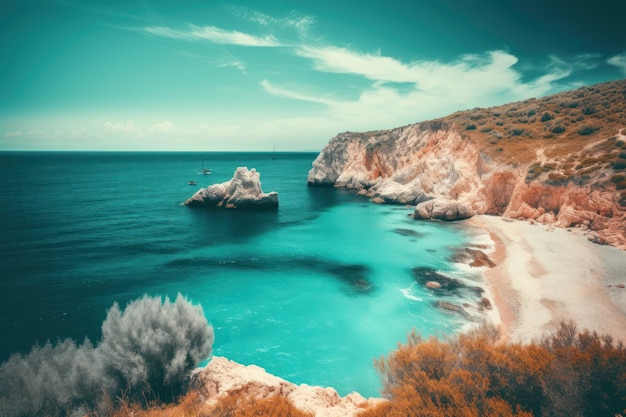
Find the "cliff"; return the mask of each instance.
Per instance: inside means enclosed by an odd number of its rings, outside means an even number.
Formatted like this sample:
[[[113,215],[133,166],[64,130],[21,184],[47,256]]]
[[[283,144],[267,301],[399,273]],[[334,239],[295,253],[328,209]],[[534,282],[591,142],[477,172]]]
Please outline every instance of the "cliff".
[[[459,112],[444,118],[385,131],[339,134],[329,142],[316,159],[308,175],[308,185],[313,186],[330,186],[354,189],[376,202],[415,205],[414,217],[420,219],[459,220],[478,214],[490,214],[519,219],[527,219],[560,227],[578,227],[588,230],[590,240],[626,249],[626,79],[546,97],[496,107]]]
[[[249,170],[245,167],[240,167],[235,170],[232,180],[219,184],[214,184],[197,192],[191,197],[184,202],[185,205],[193,207],[222,208],[278,208],[278,195],[276,192],[264,193],[261,188],[260,175],[255,169]]]
[[[192,386],[197,389],[207,403],[211,405],[215,403],[230,392],[241,391],[244,396],[250,398],[266,398],[273,395],[278,395],[286,398],[292,402],[294,406],[300,410],[311,414],[317,417],[351,417],[372,406],[384,401],[383,399],[375,398],[366,399],[359,394],[355,392],[341,398],[333,388],[324,388],[317,386],[309,386],[305,384],[297,385],[268,373],[264,369],[254,365],[245,366],[229,360],[223,357],[213,357],[206,367],[199,369],[192,377]]]

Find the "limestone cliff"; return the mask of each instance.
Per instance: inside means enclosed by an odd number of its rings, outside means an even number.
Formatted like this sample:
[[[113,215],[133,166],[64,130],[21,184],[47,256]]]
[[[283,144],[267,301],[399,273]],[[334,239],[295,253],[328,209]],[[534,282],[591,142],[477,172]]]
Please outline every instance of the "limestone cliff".
[[[249,170],[245,167],[240,167],[235,170],[232,180],[219,184],[215,184],[200,190],[183,203],[188,206],[199,206],[211,208],[274,208],[278,207],[278,195],[276,192],[264,193],[261,188],[260,175],[255,169]]]
[[[241,389],[245,395],[252,398],[264,398],[274,395],[282,396],[290,400],[296,408],[318,417],[350,417],[385,400],[378,398],[366,399],[359,394],[355,392],[341,398],[333,388],[325,388],[317,386],[309,386],[305,384],[297,385],[268,373],[264,369],[254,365],[245,366],[229,360],[223,357],[213,357],[206,367],[199,369],[192,377],[192,384],[209,404],[213,404],[230,392]]]
[[[453,220],[468,218],[476,214],[490,214],[519,219],[528,219],[561,227],[577,226],[590,230],[589,238],[599,243],[608,243],[626,250],[626,128],[626,79],[535,100],[486,109],[477,109],[456,113],[448,117],[385,131],[340,134],[330,141],[315,160],[308,176],[308,185],[351,188],[377,202],[415,205],[414,218]]]

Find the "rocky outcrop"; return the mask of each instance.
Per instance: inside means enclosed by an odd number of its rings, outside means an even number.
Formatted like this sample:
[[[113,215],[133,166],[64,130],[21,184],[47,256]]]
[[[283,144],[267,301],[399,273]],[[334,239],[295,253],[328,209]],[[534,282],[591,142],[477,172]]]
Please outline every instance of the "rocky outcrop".
[[[341,398],[334,389],[315,386],[309,386],[305,384],[297,385],[268,373],[264,369],[254,365],[245,366],[229,360],[223,357],[213,357],[206,367],[197,370],[192,377],[192,385],[207,403],[212,404],[216,403],[219,399],[236,390],[251,398],[264,398],[274,395],[278,395],[286,398],[292,402],[295,407],[305,412],[311,413],[317,417],[351,417],[372,406],[384,401],[383,399],[375,398],[366,399],[359,394],[355,392]]]
[[[626,207],[622,206],[614,182],[621,177],[615,175],[610,164],[594,170],[592,174],[566,176],[561,172],[554,172],[560,157],[555,149],[553,159],[548,161],[544,148],[533,149],[538,159],[523,164],[499,162],[482,152],[477,142],[460,132],[454,124],[436,120],[386,131],[359,133],[343,133],[332,139],[314,161],[307,180],[309,186],[330,186],[354,189],[374,202],[415,205],[414,218],[452,221],[465,219],[477,214],[491,214],[516,219],[527,219],[559,227],[583,227],[590,230],[590,240],[626,249]],[[588,149],[578,149],[580,156],[574,157],[582,160],[588,152],[597,154],[596,160],[600,160],[602,153],[615,147],[616,138],[610,137],[590,144]],[[529,142],[528,146],[537,146]]]
[[[192,207],[198,206],[212,208],[278,208],[278,195],[276,192],[264,193],[261,188],[260,175],[255,169],[249,170],[245,167],[240,167],[235,170],[232,180],[219,184],[215,184],[198,191],[190,198],[183,203],[186,205]]]

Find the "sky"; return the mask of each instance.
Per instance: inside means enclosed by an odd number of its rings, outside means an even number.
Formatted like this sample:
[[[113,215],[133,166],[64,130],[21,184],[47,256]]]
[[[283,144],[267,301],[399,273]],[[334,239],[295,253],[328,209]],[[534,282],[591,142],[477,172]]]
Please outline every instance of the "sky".
[[[626,38],[623,0],[568,1],[556,0],[438,0],[283,1],[273,0],[237,1],[89,0],[0,0],[0,150],[272,151],[320,150],[337,132],[387,129],[444,116],[459,110],[498,105],[626,77]]]

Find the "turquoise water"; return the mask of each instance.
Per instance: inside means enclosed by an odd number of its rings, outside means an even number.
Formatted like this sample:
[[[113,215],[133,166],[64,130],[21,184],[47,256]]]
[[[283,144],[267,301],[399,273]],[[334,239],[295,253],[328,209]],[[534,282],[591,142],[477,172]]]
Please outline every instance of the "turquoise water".
[[[0,296],[0,333],[10,336],[0,338],[0,360],[5,361],[12,352],[26,352],[36,342],[66,338],[99,340],[101,323],[113,301],[123,304],[144,294],[174,297],[180,292],[201,305],[216,334],[214,353],[247,365],[253,363],[292,382],[335,387],[342,396],[355,390],[367,396],[376,396],[381,386],[371,361],[394,349],[413,327],[426,334],[455,332],[464,323],[460,318],[433,308],[433,296],[418,285],[410,269],[423,266],[454,273],[454,266],[448,261],[454,249],[463,245],[468,236],[455,225],[412,221],[406,207],[375,205],[348,191],[306,187],[306,175],[316,154],[306,153],[282,154],[274,161],[270,154],[214,153],[1,153],[0,158],[0,241],[2,288]],[[279,192],[280,209],[274,212],[205,211],[180,205],[200,187],[230,179],[237,166],[255,167],[261,174],[263,190]],[[197,175],[203,156],[214,173],[210,176]],[[198,182],[197,186],[186,185],[190,179]]]

